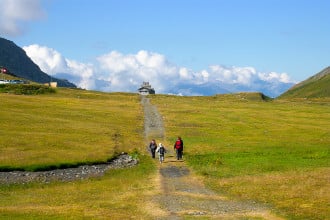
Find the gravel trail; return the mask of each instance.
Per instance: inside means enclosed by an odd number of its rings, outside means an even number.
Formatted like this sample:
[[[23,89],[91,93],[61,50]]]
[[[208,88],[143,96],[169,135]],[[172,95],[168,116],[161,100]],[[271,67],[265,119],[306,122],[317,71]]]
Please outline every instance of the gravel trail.
[[[150,197],[150,201],[146,204],[152,204],[153,209],[147,211],[156,219],[188,219],[192,218],[215,219],[263,219],[278,220],[283,219],[272,214],[269,208],[253,202],[244,202],[231,200],[225,196],[222,196],[206,188],[198,178],[186,165],[184,161],[177,161],[170,145],[168,152],[165,156],[165,162],[160,164],[155,160],[159,170],[158,174],[155,178],[155,192]],[[144,109],[144,116],[145,136],[147,141],[153,137],[159,142],[165,140],[165,132],[162,119],[156,107],[150,103],[150,99],[146,96],[141,96],[141,103]]]
[[[161,115],[159,114],[157,109],[156,106],[155,106],[151,104],[149,99],[145,96],[141,95],[141,103],[143,107],[144,113],[144,128],[145,136],[147,143],[152,139],[163,140],[165,131],[164,129],[163,122]]]

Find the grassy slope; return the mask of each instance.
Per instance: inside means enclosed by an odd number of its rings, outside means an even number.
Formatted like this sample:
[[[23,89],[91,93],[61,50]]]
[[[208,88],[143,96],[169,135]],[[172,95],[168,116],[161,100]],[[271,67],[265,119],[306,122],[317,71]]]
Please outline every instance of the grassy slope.
[[[319,73],[300,83],[296,85],[280,96],[279,98],[321,98],[330,97],[330,66]]]
[[[0,71],[0,79],[7,80],[9,80],[20,79],[20,78],[7,74],[1,73]]]
[[[0,94],[0,119],[1,123],[0,138],[0,167],[32,169],[44,168],[51,165],[70,164],[74,165],[84,162],[106,161],[117,153],[124,151],[134,153],[135,149],[144,150],[143,119],[139,96],[135,94],[116,93],[110,94],[71,89],[57,89],[57,93],[35,96]],[[141,161],[140,165],[131,169],[112,171],[102,178],[70,183],[32,184],[24,185],[0,186],[0,219],[127,219],[131,217],[147,218],[142,203],[149,189],[153,187],[150,181],[150,174],[154,172],[155,168],[149,156],[139,155]]]
[[[172,145],[177,135],[181,135],[186,143],[185,157],[188,162],[199,174],[203,175],[209,186],[218,191],[230,194],[235,197],[243,199],[256,200],[271,204],[279,211],[293,219],[323,219],[330,214],[327,205],[329,199],[329,168],[330,124],[329,103],[316,104],[296,102],[284,102],[276,101],[270,102],[254,101],[248,100],[240,95],[224,95],[215,97],[189,97],[157,96],[153,98],[152,102],[158,105],[159,110],[165,115],[166,135],[168,139],[167,145]]]

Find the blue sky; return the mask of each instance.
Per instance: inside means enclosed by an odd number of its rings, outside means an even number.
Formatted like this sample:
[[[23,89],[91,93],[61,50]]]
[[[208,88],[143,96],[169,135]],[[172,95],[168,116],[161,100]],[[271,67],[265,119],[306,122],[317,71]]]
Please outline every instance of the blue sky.
[[[130,91],[141,80],[152,81],[157,77],[162,79],[152,83],[162,91],[166,91],[168,87],[164,82],[170,82],[178,77],[196,81],[200,84],[210,80],[231,81],[225,83],[240,82],[239,78],[247,69],[251,74],[273,79],[278,78],[280,82],[298,82],[313,75],[329,65],[330,57],[330,1],[324,0],[167,0],[48,0],[0,0],[0,10],[8,11],[8,15],[0,15],[0,26],[1,36],[13,41],[26,50],[28,55],[46,72],[53,75],[66,73],[69,78],[76,79],[79,86],[97,90],[101,86],[106,91],[125,90]],[[77,68],[81,71],[89,68],[86,78],[97,78],[93,85],[82,84]],[[121,77],[128,79],[132,82],[126,88],[113,86]],[[222,73],[212,78],[214,66],[221,67]],[[150,72],[150,77],[142,72]],[[75,71],[74,77],[68,76]],[[122,66],[119,69],[111,65]]]

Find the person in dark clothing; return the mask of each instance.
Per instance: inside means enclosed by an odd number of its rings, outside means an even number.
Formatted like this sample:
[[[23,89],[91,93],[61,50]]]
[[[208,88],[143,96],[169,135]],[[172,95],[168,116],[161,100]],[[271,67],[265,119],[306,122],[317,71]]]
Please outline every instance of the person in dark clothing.
[[[174,145],[174,149],[176,152],[176,154],[177,160],[181,160],[182,159],[183,151],[183,141],[179,135]]]
[[[156,142],[153,138],[149,145],[149,148],[151,152],[152,158],[155,158],[155,154],[157,147],[157,146]]]

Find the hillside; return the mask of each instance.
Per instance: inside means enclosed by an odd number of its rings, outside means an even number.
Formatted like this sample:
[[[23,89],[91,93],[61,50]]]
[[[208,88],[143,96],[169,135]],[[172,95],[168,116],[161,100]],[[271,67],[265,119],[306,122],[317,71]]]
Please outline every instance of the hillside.
[[[297,84],[281,95],[279,98],[319,98],[330,97],[330,67],[325,68],[325,69],[311,77]]]
[[[240,92],[242,93],[228,94],[223,96],[227,98],[225,99],[230,99],[230,97],[235,98],[233,97],[240,99],[240,100],[255,101],[270,101],[273,99],[267,96],[262,93],[258,92]]]
[[[63,87],[77,87],[72,83],[68,82],[67,80],[59,79],[51,77],[42,71],[40,69],[26,54],[24,50],[11,41],[7,40],[3,38],[0,38],[0,66],[7,68],[10,72],[14,74],[18,77],[36,82],[43,83],[50,82],[50,80],[57,82],[58,86]]]
[[[5,74],[0,72],[0,80],[2,79],[5,80],[9,80],[20,79],[22,78],[19,78],[10,74]]]

